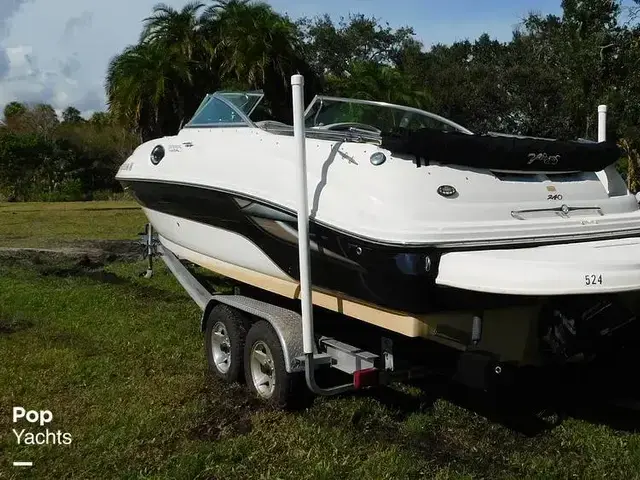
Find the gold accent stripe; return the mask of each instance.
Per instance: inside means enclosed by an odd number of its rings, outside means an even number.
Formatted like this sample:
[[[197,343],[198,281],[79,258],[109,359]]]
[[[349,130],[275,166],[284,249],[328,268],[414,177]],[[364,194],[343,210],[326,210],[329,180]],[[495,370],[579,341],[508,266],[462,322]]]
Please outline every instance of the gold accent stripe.
[[[386,329],[411,337],[433,337],[433,328],[444,314],[417,316],[386,310],[348,298],[335,292],[330,292],[314,289],[312,293],[312,300],[313,304]],[[280,295],[290,299],[298,299],[300,292],[299,282],[274,277],[204,255],[176,244],[161,236],[161,242],[175,254],[180,257],[211,271],[221,275]],[[460,316],[469,316],[461,313]]]

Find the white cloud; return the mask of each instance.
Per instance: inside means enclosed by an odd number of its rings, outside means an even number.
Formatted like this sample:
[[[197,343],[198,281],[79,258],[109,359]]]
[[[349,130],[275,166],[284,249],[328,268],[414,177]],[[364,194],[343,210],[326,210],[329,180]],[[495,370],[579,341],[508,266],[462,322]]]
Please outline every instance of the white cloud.
[[[0,105],[4,106],[8,103],[15,100],[27,103],[49,103],[56,109],[63,109],[70,105],[74,105],[80,110],[100,110],[104,108],[104,103],[100,84],[85,83],[79,90],[79,82],[73,78],[69,78],[72,74],[80,69],[78,60],[73,56],[56,64],[50,69],[41,67],[39,60],[33,53],[33,47],[28,45],[15,46],[5,49],[9,63],[8,73],[0,83]]]
[[[4,79],[9,73],[10,69],[10,60],[6,51],[7,50],[0,46],[0,80]]]
[[[75,73],[81,70],[82,66],[82,63],[79,59],[77,54],[73,54],[73,55],[65,59],[59,61],[60,68],[60,72],[66,79],[72,80]]]
[[[8,76],[10,69],[10,60],[6,49],[2,44],[2,40],[8,35],[11,18],[19,11],[23,3],[30,0],[2,0],[0,3],[0,80],[4,79]]]
[[[5,49],[9,62],[10,78],[15,78],[19,77],[32,76],[36,73],[35,64],[35,59],[33,55],[33,48],[27,44],[15,47],[10,47]]]
[[[142,27],[142,20],[147,17],[158,0],[111,0],[107,2],[100,0],[0,0],[0,111],[11,101],[50,103],[57,110],[61,111],[72,104],[87,116],[96,111],[105,110],[104,78],[109,60],[128,45],[136,42]],[[169,4],[176,8],[181,8],[187,0],[168,0]]]
[[[22,5],[26,3],[31,0],[2,0],[0,3],[0,39],[1,39],[7,36],[9,32],[9,27],[11,19],[21,9]]]
[[[93,18],[93,13],[89,11],[85,11],[78,16],[72,17],[68,19],[65,25],[63,36],[63,40],[67,41],[71,39],[77,29],[79,29],[91,26]]]

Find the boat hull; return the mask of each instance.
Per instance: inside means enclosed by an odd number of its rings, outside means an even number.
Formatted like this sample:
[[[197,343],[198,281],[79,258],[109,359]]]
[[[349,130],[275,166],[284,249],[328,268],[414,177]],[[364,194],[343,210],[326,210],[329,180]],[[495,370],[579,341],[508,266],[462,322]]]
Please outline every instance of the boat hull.
[[[376,244],[311,221],[310,227],[312,284],[316,287],[388,309],[418,314],[461,309],[495,308],[526,303],[537,297],[582,294],[633,292],[640,290],[640,238],[616,239],[542,246],[520,246],[516,248],[487,249],[471,248],[443,249],[428,245],[414,246]],[[296,216],[284,209],[232,192],[197,186],[151,181],[122,181],[141,205],[155,229],[172,242],[213,258],[283,280],[299,281],[299,264]]]
[[[295,216],[280,208],[244,198],[238,194],[209,188],[150,181],[123,181],[124,186],[130,190],[141,205],[155,229],[164,237],[177,244],[215,259],[283,280],[299,281],[299,259]],[[311,273],[313,287],[387,309],[415,314],[424,314],[444,311],[495,308],[526,303],[532,300],[521,296],[499,295],[437,285],[438,262],[444,251],[430,246],[414,247],[379,245],[356,238],[311,221]]]
[[[510,270],[511,277],[502,280],[498,268],[480,288],[488,291],[477,291],[438,284],[442,282],[454,283],[463,277],[473,283],[478,277],[474,254],[486,262],[497,251],[443,251],[428,246],[412,249],[367,243],[311,222],[313,304],[409,337],[429,338],[464,351],[473,341],[474,315],[483,317],[482,338],[477,348],[490,352],[502,361],[531,365],[545,363],[544,346],[546,333],[539,330],[548,324],[556,331],[555,320],[542,321],[549,295],[510,295],[494,293],[496,282],[517,283],[514,276],[529,279],[527,271]],[[291,299],[299,299],[298,247],[294,229],[295,219],[287,211],[227,192],[206,188],[147,181],[123,182],[139,202],[163,245],[179,257],[218,274]],[[628,291],[621,299],[633,313],[638,311],[637,294]],[[618,330],[618,323],[626,324],[630,318],[624,313],[612,325],[609,319],[605,323],[612,330]],[[580,305],[582,301],[567,297],[561,308]],[[594,295],[589,304],[598,305],[600,295]],[[428,272],[424,260],[427,256],[431,262]],[[510,260],[502,258],[502,265],[508,264]],[[448,257],[456,254],[472,257]],[[592,293],[598,293],[596,284]]]
[[[191,220],[185,217],[175,215],[156,210],[151,208],[143,207],[143,210],[149,221],[162,238],[191,251],[197,252],[209,258],[218,260],[272,277],[287,280],[293,280],[257,246],[252,241],[241,235],[230,230]]]

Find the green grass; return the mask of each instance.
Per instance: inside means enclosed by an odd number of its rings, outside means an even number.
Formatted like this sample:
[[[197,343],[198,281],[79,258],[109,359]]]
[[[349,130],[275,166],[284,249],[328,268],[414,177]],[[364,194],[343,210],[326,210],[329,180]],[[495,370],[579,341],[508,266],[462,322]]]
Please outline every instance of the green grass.
[[[275,479],[560,478],[640,478],[640,436],[571,417],[555,428],[530,438],[443,399],[428,401],[409,388],[406,395],[425,402],[423,408],[399,408],[366,395],[316,399],[312,406],[301,412],[276,412],[249,398],[241,386],[228,386],[207,375],[202,336],[199,331],[199,310],[160,262],[152,280],[139,278],[145,262],[115,264],[82,268],[72,263],[39,263],[31,266],[6,261],[0,264],[0,479],[116,478],[191,479]],[[72,433],[72,445],[18,446],[12,432],[11,407],[52,410],[54,418],[49,430]],[[110,227],[115,238],[128,237],[127,221]],[[52,223],[70,211],[53,207],[45,217]],[[14,460],[33,460],[34,468],[18,470],[9,464]],[[76,226],[74,235],[94,234],[93,228]],[[20,423],[19,428],[35,432],[45,430]],[[46,231],[70,232],[49,224]]]
[[[199,310],[162,266],[150,281],[136,276],[145,267],[142,262],[133,264],[112,264],[99,276],[71,267],[69,277],[61,266],[42,264],[31,269],[4,266],[0,282],[0,409],[1,453],[0,478],[129,478],[360,478],[604,478],[637,478],[640,471],[640,436],[571,419],[551,431],[530,439],[442,399],[425,409],[403,412],[367,396],[319,399],[306,411],[294,413],[274,412],[249,399],[241,387],[225,385],[207,375],[201,336],[198,330]],[[72,433],[73,443],[69,446],[17,446],[11,430],[10,407],[18,405],[33,409],[51,409],[55,418],[49,429]],[[14,459],[34,460],[34,469],[17,472],[6,465]],[[19,426],[35,432],[39,428]]]
[[[29,203],[0,203],[0,247],[48,247],[61,246],[77,240],[104,240],[135,239],[146,221],[141,209],[134,203],[129,201],[99,201],[101,202]]]

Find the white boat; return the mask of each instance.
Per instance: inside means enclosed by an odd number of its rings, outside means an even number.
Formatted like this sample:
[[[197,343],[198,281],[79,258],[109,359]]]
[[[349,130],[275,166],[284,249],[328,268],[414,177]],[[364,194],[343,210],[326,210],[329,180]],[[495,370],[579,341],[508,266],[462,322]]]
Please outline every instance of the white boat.
[[[588,329],[595,346],[604,335],[608,338],[634,318],[640,284],[640,208],[614,166],[621,153],[611,142],[564,141],[494,134],[478,135],[450,120],[420,109],[374,101],[316,96],[304,111],[313,304],[406,336],[431,338],[463,350],[473,343],[509,362],[537,363],[542,349],[568,358],[571,342]],[[139,146],[119,170],[116,178],[135,195],[163,245],[178,257],[235,280],[289,298],[300,298],[297,215],[299,186],[294,126],[268,120],[262,92],[217,92],[206,97],[192,118],[177,135],[151,140]],[[478,331],[477,319],[482,318],[482,336]]]

